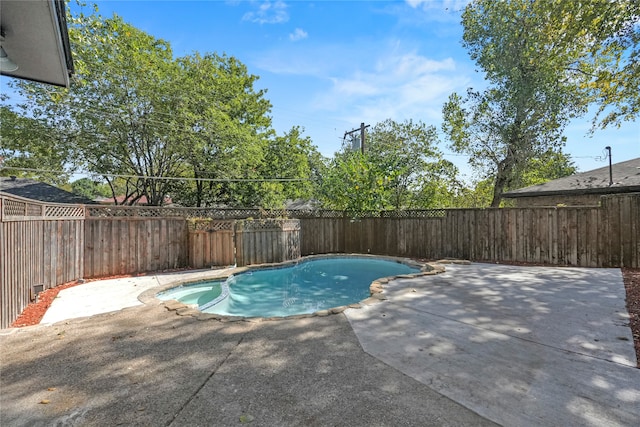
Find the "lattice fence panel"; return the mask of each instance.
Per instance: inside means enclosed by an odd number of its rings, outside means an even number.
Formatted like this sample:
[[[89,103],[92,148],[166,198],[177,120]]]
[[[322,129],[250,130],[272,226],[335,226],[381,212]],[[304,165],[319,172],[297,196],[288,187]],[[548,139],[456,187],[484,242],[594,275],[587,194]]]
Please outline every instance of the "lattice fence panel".
[[[45,220],[67,220],[84,219],[86,214],[83,205],[50,204],[36,201],[32,202],[23,199],[10,196],[2,196],[2,221],[22,221]]]
[[[341,218],[345,217],[345,212],[341,211],[331,210],[286,210],[287,216],[294,218]]]
[[[40,204],[36,204],[32,203],[9,199],[4,199],[3,207],[4,211],[3,213],[4,217],[42,217],[42,209]]]
[[[237,221],[238,228],[246,231],[269,230],[277,229],[282,230],[300,230],[300,223],[297,219],[289,220],[267,219],[252,219],[254,220]]]
[[[42,215],[42,205],[30,203],[25,203],[25,212],[26,216],[31,217],[41,217]]]
[[[232,231],[234,228],[235,221],[229,220],[191,220],[188,222],[189,230],[194,231]]]
[[[80,206],[45,206],[45,216],[50,219],[75,218],[79,219],[83,219],[85,215],[84,208]]]
[[[140,208],[133,207],[115,206],[103,207],[91,206],[87,206],[87,216],[92,217],[128,217],[143,216],[139,213],[141,212]]]
[[[172,217],[195,218],[234,219],[242,219],[252,217],[262,218],[267,211],[256,209],[215,208],[186,208],[164,207],[142,207],[120,206],[87,206],[87,212],[88,216],[93,217]]]
[[[210,217],[214,218],[235,219],[242,219],[252,217],[262,217],[261,210],[259,209],[211,209],[207,211]]]
[[[215,208],[211,207],[201,208],[152,207],[111,206],[87,206],[87,212],[89,217],[169,217],[225,219],[270,218],[393,218],[442,218],[446,216],[446,209],[407,210],[393,211],[371,211],[349,212],[334,210],[317,209],[311,210],[269,210],[254,208]]]
[[[4,201],[3,210],[4,208],[3,216],[24,216],[26,213],[26,203],[7,199]]]
[[[427,210],[410,210],[388,211],[383,211],[380,213],[380,217],[389,218],[442,218],[446,216],[446,209],[429,209]]]
[[[176,211],[176,215],[182,216],[186,218],[192,218],[231,219],[262,218],[270,216],[269,214],[265,214],[266,211],[260,209],[248,208],[174,208]]]

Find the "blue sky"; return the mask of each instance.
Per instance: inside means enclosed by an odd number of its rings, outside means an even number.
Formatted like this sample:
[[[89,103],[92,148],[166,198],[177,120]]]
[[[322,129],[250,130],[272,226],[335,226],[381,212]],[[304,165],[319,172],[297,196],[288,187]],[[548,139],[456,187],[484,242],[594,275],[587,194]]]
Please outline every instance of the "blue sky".
[[[462,29],[459,16],[466,2],[458,0],[332,1],[233,1],[97,1],[101,15],[109,16],[115,13],[142,30],[170,42],[177,57],[197,51],[223,53],[235,57],[247,66],[249,73],[259,76],[256,88],[268,90],[266,96],[271,102],[274,129],[281,134],[298,125],[304,127],[305,132],[324,155],[330,156],[340,148],[344,133],[358,127],[361,122],[373,125],[388,118],[398,121],[409,119],[420,120],[441,129],[441,107],[451,92],[464,93],[468,87],[483,88],[483,78],[461,45]],[[640,156],[640,122],[632,122],[588,136],[589,118],[572,123],[566,131],[568,142],[566,150],[582,171],[604,166],[604,146],[611,146],[614,163]],[[464,156],[447,154],[446,158],[452,161],[465,173],[470,173]],[[440,150],[450,154],[443,136]]]

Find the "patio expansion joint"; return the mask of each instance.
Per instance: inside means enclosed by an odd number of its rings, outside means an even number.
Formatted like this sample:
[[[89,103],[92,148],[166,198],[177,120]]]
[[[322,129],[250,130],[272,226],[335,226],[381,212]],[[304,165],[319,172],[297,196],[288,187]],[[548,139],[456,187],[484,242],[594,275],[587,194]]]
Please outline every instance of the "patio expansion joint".
[[[161,287],[162,286],[162,282],[161,284],[160,279],[158,274],[154,274],[154,278],[156,282],[158,287]]]
[[[226,355],[221,361],[204,380],[196,389],[185,401],[180,407],[169,421],[164,425],[167,427],[171,426],[183,411],[195,398],[205,386],[209,382],[235,351],[240,345],[243,341],[246,335],[254,328],[252,324],[251,326],[239,339],[233,346]]]
[[[588,358],[615,364],[624,367],[628,367],[634,369],[638,369],[634,366],[631,366],[627,364],[621,363],[602,357],[595,356],[593,355],[548,344],[503,332],[494,330],[486,327],[480,326],[443,315],[424,310],[421,310],[406,304],[390,301],[388,301],[389,303],[411,310],[427,314],[477,329],[499,334],[512,338],[533,344],[545,347],[553,350],[576,355]]]

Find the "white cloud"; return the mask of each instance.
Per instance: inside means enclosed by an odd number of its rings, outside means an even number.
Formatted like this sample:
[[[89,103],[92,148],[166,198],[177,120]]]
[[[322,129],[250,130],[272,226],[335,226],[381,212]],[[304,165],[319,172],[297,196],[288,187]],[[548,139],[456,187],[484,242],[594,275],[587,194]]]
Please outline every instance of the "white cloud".
[[[289,19],[289,15],[287,11],[287,6],[285,2],[280,0],[274,1],[276,2],[266,1],[259,4],[257,10],[248,12],[243,16],[243,20],[261,24],[275,24],[287,22]]]
[[[288,43],[278,48],[260,51],[250,62],[259,69],[267,73],[266,78],[285,78],[287,83],[281,87],[270,86],[271,95],[287,100],[289,111],[279,110],[280,120],[293,117],[288,125],[301,124],[308,129],[318,129],[313,141],[328,155],[338,149],[343,132],[362,122],[373,125],[387,119],[402,121],[410,119],[438,126],[442,119],[442,106],[452,92],[465,93],[468,86],[477,87],[481,79],[463,58],[457,59],[454,52],[447,56],[432,56],[422,53],[420,44],[407,45],[406,41],[391,39],[385,41],[358,43],[317,44],[317,39],[314,43],[294,44]],[[304,112],[302,119],[298,112]]]
[[[406,3],[413,8],[417,8],[419,6],[423,3],[428,2],[428,0],[406,0]]]
[[[332,74],[342,67],[342,58],[349,58],[358,51],[342,45],[330,44],[315,45],[311,47],[304,44],[288,44],[267,50],[259,50],[250,61],[259,68],[272,74],[305,76],[323,79],[329,79]]]
[[[331,78],[333,85],[332,93],[340,96],[341,97],[366,96],[374,96],[380,94],[380,89],[369,76],[355,76],[349,79]]]
[[[462,9],[472,0],[405,0],[406,3],[411,7],[415,9],[418,8],[423,8],[424,10],[433,9],[444,9],[453,10],[457,11]]]
[[[441,71],[455,71],[455,64],[452,58],[447,58],[440,61],[433,60],[412,52],[396,56],[392,56],[381,58],[376,65],[376,69],[381,73],[392,73],[397,76],[414,76]]]
[[[316,97],[316,107],[323,109],[341,108],[344,112],[344,116],[359,122],[363,120],[374,123],[390,118],[400,121],[411,118],[431,122],[439,122],[441,115],[441,107],[451,92],[465,89],[470,81],[463,71],[456,70],[456,63],[451,57],[440,60],[434,60],[411,52],[394,55],[381,56],[370,71],[358,71],[342,77],[331,78],[332,86],[329,91]]]
[[[308,37],[308,33],[304,31],[304,30],[300,28],[296,28],[293,33],[289,34],[289,39],[292,41],[296,41],[300,40],[305,39]]]
[[[460,24],[462,13],[471,0],[405,0],[401,7],[387,9],[396,16],[401,25],[406,26],[420,28],[429,28],[435,23],[450,26],[438,29],[438,36],[444,36],[452,31],[457,31],[461,29]]]

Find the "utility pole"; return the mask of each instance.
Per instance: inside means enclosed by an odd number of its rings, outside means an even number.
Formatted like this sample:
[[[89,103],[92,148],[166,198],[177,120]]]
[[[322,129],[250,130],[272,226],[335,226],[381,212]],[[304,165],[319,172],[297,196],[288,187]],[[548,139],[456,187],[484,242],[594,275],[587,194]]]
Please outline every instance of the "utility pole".
[[[362,122],[361,125],[360,129],[361,133],[361,150],[362,154],[364,154],[365,148],[365,127],[366,129],[364,122]]]
[[[612,165],[611,148],[610,146],[606,146],[605,148],[608,152],[609,166],[609,186],[612,186],[613,184],[612,171]]]
[[[362,154],[364,154],[365,150],[365,129],[369,127],[370,127],[370,125],[366,125],[366,127],[364,122],[362,122],[359,128],[354,129],[350,131],[346,131],[344,135],[343,140],[343,142],[347,135],[351,135],[356,132],[360,130],[360,146]]]

